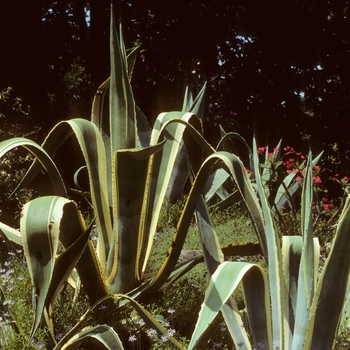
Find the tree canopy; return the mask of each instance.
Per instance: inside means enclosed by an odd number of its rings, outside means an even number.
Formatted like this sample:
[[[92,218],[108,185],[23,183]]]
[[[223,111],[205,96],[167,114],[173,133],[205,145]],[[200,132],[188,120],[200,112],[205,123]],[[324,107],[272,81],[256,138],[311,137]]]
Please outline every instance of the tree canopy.
[[[348,168],[350,93],[350,12],[348,3],[336,0],[322,1],[312,0],[264,1],[252,0],[224,1],[220,0],[164,1],[121,1],[114,1],[115,17],[121,21],[127,48],[141,45],[132,83],[137,103],[151,122],[162,111],[179,109],[186,84],[196,93],[207,80],[206,108],[204,124],[207,138],[217,141],[220,123],[227,131],[237,131],[250,141],[254,133],[261,144],[269,143],[273,148],[281,137],[288,144],[306,149],[311,145],[315,151],[327,149],[330,160]],[[0,59],[0,88],[13,87],[18,95],[32,107],[33,119],[45,128],[51,128],[57,121],[79,115],[89,119],[91,101],[96,88],[109,76],[109,32],[110,0],[91,0],[23,1],[0,3],[0,33],[2,52]]]

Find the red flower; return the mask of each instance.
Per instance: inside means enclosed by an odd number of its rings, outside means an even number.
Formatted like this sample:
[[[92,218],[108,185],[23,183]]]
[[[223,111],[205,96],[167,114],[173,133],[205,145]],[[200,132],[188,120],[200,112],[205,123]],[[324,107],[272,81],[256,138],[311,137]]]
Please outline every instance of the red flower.
[[[302,179],[300,176],[298,176],[294,179],[299,182],[303,180]]]
[[[333,204],[329,204],[331,203],[327,204],[324,204],[324,210],[328,212],[330,212],[330,208],[333,207]]]
[[[322,181],[320,177],[318,176],[314,176],[313,179],[314,183],[315,183],[317,184],[322,183]]]

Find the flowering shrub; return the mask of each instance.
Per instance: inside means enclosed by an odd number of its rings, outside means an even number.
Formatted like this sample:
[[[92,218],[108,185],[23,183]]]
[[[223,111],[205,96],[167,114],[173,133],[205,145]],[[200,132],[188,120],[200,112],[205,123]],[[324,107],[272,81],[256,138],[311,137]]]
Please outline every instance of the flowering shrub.
[[[305,174],[305,163],[306,157],[302,152],[298,152],[292,147],[288,145],[281,150],[281,142],[270,152],[267,147],[258,147],[258,153],[263,161],[260,167],[264,168],[265,174],[263,178],[265,182],[265,187],[268,187],[269,191],[268,197],[271,204],[274,204],[272,200],[276,198],[278,192],[281,192],[283,186],[287,198],[286,205],[282,205],[280,207],[275,203],[275,209],[280,209],[285,210],[289,208],[293,208],[296,195],[301,193],[302,184]],[[317,196],[315,196],[317,204],[316,208],[322,211],[330,211],[330,208],[333,206],[324,195],[326,191],[323,185],[322,172],[320,165],[313,165],[312,178],[314,191]],[[246,171],[253,174],[250,170]],[[317,198],[323,197],[321,200]]]

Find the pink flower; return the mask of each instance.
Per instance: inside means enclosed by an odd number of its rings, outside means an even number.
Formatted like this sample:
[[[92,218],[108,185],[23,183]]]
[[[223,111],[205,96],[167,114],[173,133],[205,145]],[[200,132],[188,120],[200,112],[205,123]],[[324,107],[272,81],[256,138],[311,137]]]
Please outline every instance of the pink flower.
[[[318,176],[314,176],[313,179],[314,183],[318,184],[322,183],[322,181],[320,177]]]
[[[278,153],[279,151],[279,149],[277,148],[272,149],[274,150],[274,152]]]
[[[261,154],[265,151],[266,147],[259,147],[258,149],[258,153]]]
[[[333,207],[333,204],[327,203],[329,204],[324,204],[324,209],[325,211],[330,212],[330,208]]]
[[[302,179],[300,176],[298,176],[294,179],[299,182],[303,180]]]

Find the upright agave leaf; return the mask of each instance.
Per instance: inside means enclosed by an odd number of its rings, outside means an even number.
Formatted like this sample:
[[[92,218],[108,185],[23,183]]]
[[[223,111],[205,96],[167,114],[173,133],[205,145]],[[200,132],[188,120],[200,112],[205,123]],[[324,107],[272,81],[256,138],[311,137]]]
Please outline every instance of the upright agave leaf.
[[[344,304],[349,277],[350,267],[350,242],[349,238],[350,226],[350,197],[348,196],[339,221],[331,250],[321,273],[315,293],[310,312],[310,317],[305,344],[305,348],[318,349],[324,350],[333,348],[333,346],[340,322],[343,304]]]
[[[254,138],[253,143],[254,171],[256,179],[257,190],[261,203],[265,221],[266,233],[268,269],[271,298],[272,318],[273,342],[273,349],[280,349],[283,345],[285,321],[282,308],[281,307],[283,299],[284,301],[286,291],[282,273],[282,268],[280,264],[281,260],[281,247],[279,238],[274,229],[274,225],[266,195],[266,193],[261,175],[256,143]]]
[[[141,149],[135,149],[115,152],[113,173],[115,181],[114,185],[116,189],[114,200],[114,230],[113,241],[107,264],[108,281],[110,289],[113,293],[125,293],[137,287],[141,281],[141,270],[144,263],[144,255],[141,253],[148,241],[144,239],[145,229],[145,216],[149,208],[148,193],[147,189],[148,185],[148,177],[151,171],[152,158],[155,153],[161,152],[164,145],[162,142],[153,146]]]
[[[303,245],[298,284],[298,290],[294,330],[292,347],[295,349],[302,349],[306,335],[309,316],[309,312],[314,295],[314,291],[316,283],[315,277],[314,264],[313,230],[312,214],[313,198],[312,178],[311,153],[310,153],[308,158],[308,162],[304,179],[302,197],[302,203],[301,214],[302,220],[301,225],[301,229],[303,237]]]
[[[110,130],[111,154],[118,150],[136,147],[137,133],[136,124],[136,115],[135,104],[127,71],[127,64],[125,55],[125,51],[120,49],[114,17],[115,16],[111,15],[110,31],[110,46],[111,68],[111,75],[109,92],[110,114]],[[111,13],[113,14],[113,4],[111,7]]]

